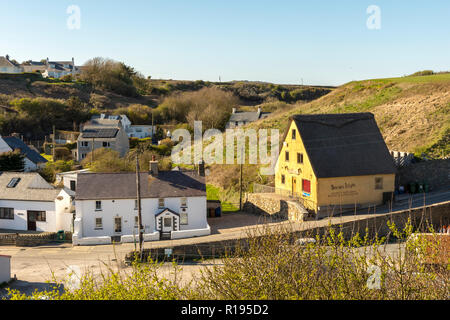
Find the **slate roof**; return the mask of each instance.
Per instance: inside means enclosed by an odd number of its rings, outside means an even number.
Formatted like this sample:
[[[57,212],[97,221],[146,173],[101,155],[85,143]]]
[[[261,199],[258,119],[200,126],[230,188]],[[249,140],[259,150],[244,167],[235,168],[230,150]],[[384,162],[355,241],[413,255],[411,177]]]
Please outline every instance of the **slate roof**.
[[[201,177],[195,172],[167,171],[160,172],[157,178],[151,176],[147,173],[140,173],[141,193],[141,198],[160,198],[183,197],[197,197],[206,196],[206,192],[205,177]],[[136,173],[83,173],[78,175],[76,200],[96,200],[119,199],[134,199],[137,197],[136,184]]]
[[[270,115],[270,113],[261,112],[263,113],[254,112],[237,112],[232,114],[229,121],[232,122],[253,122],[263,118],[265,118]]]
[[[0,172],[0,200],[10,200],[33,201],[53,202],[61,191],[61,189],[57,189],[49,184],[37,173]],[[20,178],[20,180],[14,188],[7,188],[7,186],[13,178]]]
[[[85,129],[81,134],[81,138],[85,139],[100,138],[114,138],[118,135],[119,129],[113,128],[91,128],[89,129]]]
[[[330,114],[308,115],[294,115],[291,119],[295,122],[316,176],[318,178],[371,175],[382,174],[394,174],[396,170],[393,160],[378,127],[373,114],[369,113],[355,113],[351,114]]]
[[[20,139],[16,137],[3,137],[3,139],[13,150],[20,149],[22,154],[23,154],[31,161],[36,164],[41,163],[45,163],[48,161],[38,153],[30,148]]]
[[[0,56],[0,67],[17,67],[17,65],[3,56]]]

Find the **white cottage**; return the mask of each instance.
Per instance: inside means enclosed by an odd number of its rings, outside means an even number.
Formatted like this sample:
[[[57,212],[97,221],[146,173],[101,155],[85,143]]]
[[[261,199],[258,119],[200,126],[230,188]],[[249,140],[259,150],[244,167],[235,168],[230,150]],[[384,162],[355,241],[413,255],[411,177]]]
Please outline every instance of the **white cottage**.
[[[209,235],[210,229],[207,220],[207,202],[204,169],[194,172],[170,171],[158,172],[157,162],[153,161],[149,164],[151,169],[149,173],[140,173],[141,204],[144,233],[144,241],[151,241],[163,239],[175,239]],[[109,244],[114,240],[124,242],[138,241],[138,206],[137,204],[136,173],[92,173],[78,175],[78,181],[76,199],[76,215],[73,245]]]
[[[38,153],[29,147],[20,139],[16,137],[12,136],[8,137],[4,137],[0,136],[0,153],[9,152],[17,150],[20,150],[21,154],[24,155],[24,171],[26,172],[35,171],[44,167],[48,161]]]
[[[72,230],[74,207],[73,203],[74,193],[67,189],[57,189],[44,180],[38,173],[4,172],[0,174],[0,229],[4,229],[20,231],[29,231],[56,232],[61,230],[68,231]]]

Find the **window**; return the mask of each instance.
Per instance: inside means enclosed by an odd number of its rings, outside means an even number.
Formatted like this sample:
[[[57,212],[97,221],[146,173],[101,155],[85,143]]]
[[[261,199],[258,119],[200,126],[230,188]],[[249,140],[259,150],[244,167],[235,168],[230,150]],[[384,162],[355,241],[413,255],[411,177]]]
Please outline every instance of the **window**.
[[[14,209],[12,208],[0,208],[0,219],[9,220],[14,220]]]
[[[96,224],[95,229],[97,230],[101,230],[103,229],[102,218],[96,218],[95,221],[95,226]]]
[[[383,178],[379,177],[377,178],[375,178],[375,189],[378,190],[382,190],[383,188]]]
[[[162,198],[161,197],[158,201],[158,204],[159,208],[165,208],[165,200]]]
[[[281,183],[284,184],[285,184],[286,180],[285,179],[285,175],[281,175]]]
[[[183,225],[188,225],[188,213],[186,212],[182,212],[180,215],[180,224]]]
[[[96,201],[96,211],[101,211],[102,209],[102,202],[100,201]]]
[[[181,207],[187,207],[187,199],[188,198],[185,197],[181,198]]]
[[[46,212],[44,211],[37,211],[36,214],[36,221],[41,222],[46,222]]]
[[[70,190],[75,191],[76,191],[76,181],[72,180],[70,182]]]
[[[110,147],[110,142],[103,142],[103,147],[106,147],[104,148],[109,147]]]
[[[82,147],[88,147],[89,146],[89,142],[87,141],[82,141],[81,143]]]
[[[82,154],[82,159],[85,159],[86,158],[86,154]]]
[[[135,216],[135,223],[134,227],[137,228],[139,228],[139,220],[138,216]]]
[[[296,140],[296,131],[294,128],[292,131],[292,140]]]
[[[134,200],[134,210],[138,210],[138,200]]]
[[[285,154],[285,161],[289,161],[289,151],[286,151]]]
[[[308,180],[304,180],[303,178],[302,183],[302,188],[303,192],[308,193],[310,194],[311,192],[311,182]]]
[[[239,123],[237,122],[235,122],[235,126],[239,126]]]
[[[21,178],[12,178],[10,182],[8,183],[7,188],[15,188],[19,182],[20,182]]]
[[[299,164],[303,164],[303,154],[301,153],[297,153],[297,163]]]

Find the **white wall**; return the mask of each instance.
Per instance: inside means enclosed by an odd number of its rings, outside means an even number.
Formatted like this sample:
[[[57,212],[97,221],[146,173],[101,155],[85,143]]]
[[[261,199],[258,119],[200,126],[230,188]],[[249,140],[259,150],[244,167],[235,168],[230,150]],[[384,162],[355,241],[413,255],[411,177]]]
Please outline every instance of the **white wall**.
[[[135,203],[134,199],[127,200],[102,200],[102,211],[95,211],[96,200],[76,200],[76,213],[79,226],[79,231],[75,231],[79,238],[88,237],[119,236],[138,234],[138,230],[135,226],[135,217],[139,214],[135,207]],[[188,225],[181,225],[179,230],[195,230],[208,228],[207,219],[207,204],[206,197],[189,197],[187,201]],[[142,199],[142,214],[143,224],[146,234],[150,234],[156,232],[155,220],[155,216],[162,211],[159,207],[158,199]],[[165,207],[177,213],[180,213],[181,203],[181,198],[165,198]],[[122,233],[118,234],[114,233],[114,217],[122,217]],[[103,226],[103,230],[95,230],[95,226],[96,218],[102,218]]]
[[[7,256],[4,256],[0,255],[0,284],[4,283],[5,282],[9,282],[11,279],[10,265],[11,257]]]
[[[24,231],[28,229],[27,218],[27,211],[46,211],[46,222],[36,222],[36,231],[47,232],[56,232],[56,225],[55,202],[24,201],[4,200],[0,200],[0,207],[7,208],[14,208],[14,220],[0,219],[0,228],[20,231]]]
[[[55,201],[56,222],[55,226],[58,231],[62,230],[67,231],[72,231],[72,227],[73,215],[74,215],[71,211],[73,207],[73,202],[72,204],[71,196],[63,190],[59,194]]]

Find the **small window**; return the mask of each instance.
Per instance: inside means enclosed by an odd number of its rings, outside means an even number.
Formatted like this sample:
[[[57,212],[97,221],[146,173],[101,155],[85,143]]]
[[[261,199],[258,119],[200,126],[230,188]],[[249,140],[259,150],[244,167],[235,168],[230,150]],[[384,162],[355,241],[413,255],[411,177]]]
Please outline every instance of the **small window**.
[[[102,218],[97,218],[95,219],[96,225],[95,229],[100,230],[102,230],[103,229]]]
[[[159,208],[165,208],[165,200],[162,198],[161,197],[158,201],[158,204]]]
[[[286,151],[285,154],[285,161],[289,161],[289,151]]]
[[[181,207],[185,208],[186,206],[187,208],[187,199],[188,198],[185,197],[181,198]]]
[[[70,182],[70,190],[75,191],[76,191],[76,181],[72,180]]]
[[[297,153],[297,163],[299,164],[303,164],[303,154],[301,153]]]
[[[83,141],[82,143],[82,147],[88,147],[89,146],[89,142],[87,141]]]
[[[135,216],[135,223],[134,227],[137,228],[139,228],[139,220],[138,216]]]
[[[377,178],[375,178],[375,189],[378,190],[382,190],[383,188],[383,178],[379,177]]]
[[[0,219],[5,220],[14,220],[14,209],[12,208],[0,208]]]
[[[102,209],[102,202],[100,201],[96,201],[96,211],[101,211]]]
[[[12,178],[10,182],[8,183],[7,188],[15,188],[19,182],[20,182],[21,178]]]
[[[183,211],[180,215],[180,224],[183,225],[188,225],[188,213],[184,212]]]
[[[296,131],[294,128],[292,131],[292,140],[296,140]]]
[[[109,147],[110,147],[110,142],[103,142],[103,146],[104,148]]]
[[[239,123],[237,122],[235,122],[235,126],[239,126]]]
[[[168,228],[172,227],[172,218],[164,218],[164,227]]]
[[[46,212],[44,211],[39,211],[37,212],[36,213],[36,221],[41,222],[46,222]]]
[[[286,175],[281,175],[281,183],[284,184],[285,184],[286,181],[285,176]]]

